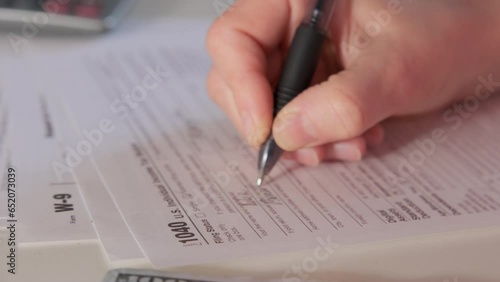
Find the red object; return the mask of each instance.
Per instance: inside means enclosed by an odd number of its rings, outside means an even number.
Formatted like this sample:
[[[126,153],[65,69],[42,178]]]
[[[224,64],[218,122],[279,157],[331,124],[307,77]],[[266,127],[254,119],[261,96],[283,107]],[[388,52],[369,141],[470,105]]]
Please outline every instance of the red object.
[[[49,13],[58,14],[69,14],[71,9],[70,1],[68,0],[63,1],[59,0],[48,0],[43,4],[43,8],[45,12]]]
[[[86,0],[88,1],[80,1],[75,8],[75,12],[74,10],[75,15],[83,17],[93,18],[97,18],[101,16],[102,8],[99,2],[100,1],[90,1]]]

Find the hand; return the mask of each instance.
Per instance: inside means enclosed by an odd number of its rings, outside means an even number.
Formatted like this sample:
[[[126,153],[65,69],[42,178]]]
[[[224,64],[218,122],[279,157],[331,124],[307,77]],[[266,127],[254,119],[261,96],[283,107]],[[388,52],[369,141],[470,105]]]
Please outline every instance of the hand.
[[[495,32],[500,26],[497,15],[500,10],[500,1],[490,0],[481,1],[453,0],[428,1],[390,0],[339,0],[330,29],[330,37],[314,79],[314,85],[302,93],[281,111],[273,124],[272,119],[273,88],[279,79],[280,71],[296,28],[303,19],[307,3],[303,0],[241,0],[215,22],[208,34],[207,47],[213,59],[213,66],[208,79],[208,91],[210,96],[225,112],[248,142],[255,146],[261,144],[272,130],[278,144],[301,163],[315,165],[324,160],[360,160],[368,146],[382,142],[383,131],[379,123],[388,117],[421,113],[435,109],[474,92],[478,75],[500,74],[498,49],[500,38]]]

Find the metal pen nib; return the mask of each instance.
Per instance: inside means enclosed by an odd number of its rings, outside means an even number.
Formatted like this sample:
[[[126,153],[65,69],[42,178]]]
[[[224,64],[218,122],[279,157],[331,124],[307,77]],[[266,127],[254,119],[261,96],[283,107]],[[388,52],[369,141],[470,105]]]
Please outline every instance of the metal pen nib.
[[[257,186],[261,186],[264,180],[264,178],[272,169],[278,161],[282,155],[283,151],[277,144],[274,139],[272,134],[261,147],[259,151],[258,166],[259,177],[257,181]]]
[[[261,186],[263,182],[263,175],[261,175],[257,180],[257,186]]]
[[[299,26],[296,31],[285,62],[279,82],[274,92],[274,102],[273,117],[276,118],[282,109],[297,96],[310,86],[315,71],[320,58],[322,47],[328,33],[327,31],[334,9],[336,0],[311,0],[308,11],[303,22]],[[276,143],[271,133],[265,143],[260,147],[258,162],[258,167],[259,177],[257,181],[258,186],[262,185],[265,176],[269,173],[280,158],[283,152]]]

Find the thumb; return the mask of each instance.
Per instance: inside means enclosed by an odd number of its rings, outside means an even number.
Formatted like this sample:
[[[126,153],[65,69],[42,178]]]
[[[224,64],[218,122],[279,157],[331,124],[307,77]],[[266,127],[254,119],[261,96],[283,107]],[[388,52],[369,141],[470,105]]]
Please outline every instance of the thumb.
[[[378,67],[370,67],[365,64],[361,66],[354,66],[331,77],[326,81],[310,88],[298,96],[281,111],[276,118],[273,127],[273,134],[279,146],[288,151],[293,151],[305,147],[310,147],[332,142],[342,141],[359,136],[382,120],[392,115],[398,106],[398,101],[391,94],[388,83],[382,80],[384,78],[382,64]]]

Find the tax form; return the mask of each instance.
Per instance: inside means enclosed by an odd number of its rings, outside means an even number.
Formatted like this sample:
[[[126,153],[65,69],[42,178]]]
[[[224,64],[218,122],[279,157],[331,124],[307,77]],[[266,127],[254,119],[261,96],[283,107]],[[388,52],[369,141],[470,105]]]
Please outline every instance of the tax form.
[[[85,200],[89,212],[98,237],[110,261],[115,261],[144,258],[142,251],[127,226],[106,187],[105,182],[94,166],[92,156],[81,159],[81,163],[71,171]],[[68,157],[72,154],[71,149],[76,147],[83,137],[81,132],[75,129],[72,123],[67,117],[64,106],[60,99],[60,95],[54,91],[55,86],[48,81],[45,81],[38,76],[33,75],[35,81],[38,89],[44,94],[48,102],[48,107],[53,118],[54,134],[64,146]],[[53,171],[57,171],[57,167],[52,167]],[[53,161],[51,166],[59,162]],[[59,180],[65,178],[62,174]]]
[[[13,129],[15,138],[12,143],[2,147],[15,152],[14,160],[7,167],[15,166],[21,173],[22,189],[17,194],[19,222],[19,242],[53,242],[96,239],[94,227],[110,261],[144,258],[143,254],[116,208],[97,172],[91,162],[90,158],[86,158],[82,164],[70,174],[58,178],[52,164],[65,158],[68,152],[64,149],[81,139],[67,119],[57,95],[53,92],[50,84],[32,73],[28,64],[12,64],[6,69],[12,74],[1,76],[11,81],[4,89],[9,95],[10,100],[3,104],[14,112]],[[2,193],[1,212],[7,218],[7,200],[2,198]],[[16,70],[24,75],[16,78],[11,70]],[[90,204],[92,212],[92,221],[86,211]],[[21,81],[29,81],[29,86],[22,87]],[[7,116],[7,110],[1,112],[3,116]],[[4,165],[1,172],[8,171]],[[24,156],[21,161],[19,156]],[[6,184],[1,188],[7,188]]]
[[[57,177],[64,178],[76,171],[86,158],[91,158],[120,214],[147,258],[157,267],[167,267],[211,262],[233,258],[373,241],[500,225],[500,152],[496,149],[500,136],[500,132],[492,131],[499,120],[500,100],[494,98],[484,101],[467,119],[448,114],[427,117],[416,120],[393,120],[386,124],[387,136],[385,145],[373,150],[362,162],[324,164],[316,168],[304,168],[292,162],[282,161],[262,188],[256,187],[256,153],[246,146],[220,111],[210,102],[205,93],[205,80],[210,62],[203,49],[205,24],[179,33],[175,26],[166,26],[161,30],[166,37],[158,37],[157,29],[144,29],[142,35],[133,41],[115,38],[79,52],[36,60],[30,63],[38,74],[53,85],[81,139],[73,142],[64,159],[53,163],[52,167]]]
[[[9,74],[3,77],[6,81],[2,93],[9,110],[8,137],[9,159],[8,166],[16,171],[16,181],[12,193],[16,194],[9,203],[15,203],[15,209],[8,212],[8,218],[17,220],[17,239],[18,243],[96,239],[95,232],[83,200],[80,194],[76,183],[72,175],[66,175],[58,181],[50,165],[52,161],[63,159],[63,152],[55,139],[50,112],[47,107],[47,102],[43,94],[33,87],[34,83],[26,83],[28,70],[25,64],[17,64],[13,63],[8,65]]]

